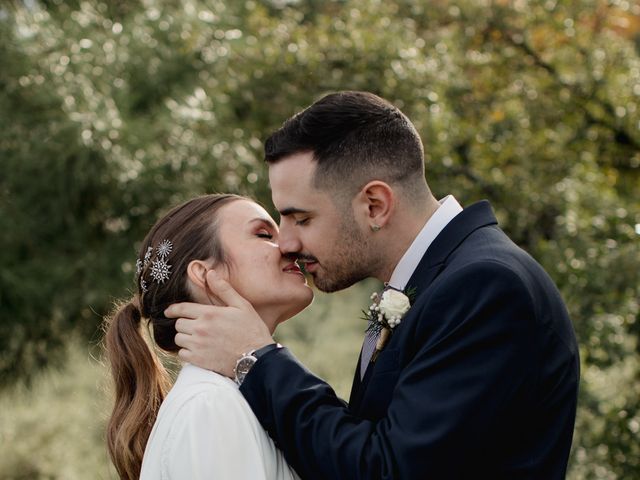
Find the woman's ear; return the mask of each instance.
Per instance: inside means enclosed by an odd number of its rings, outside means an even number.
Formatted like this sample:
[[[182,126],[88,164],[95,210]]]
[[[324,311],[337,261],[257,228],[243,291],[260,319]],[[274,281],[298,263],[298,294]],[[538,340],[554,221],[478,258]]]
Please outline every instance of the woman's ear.
[[[376,232],[388,224],[394,209],[395,195],[392,188],[385,182],[375,180],[368,183],[364,186],[356,197],[357,204],[355,210],[362,213],[365,221],[371,231]]]
[[[192,260],[187,267],[187,276],[190,282],[190,290],[196,302],[204,304],[218,305],[222,305],[222,303],[215,293],[208,288],[206,277],[208,272],[212,270],[217,270],[217,267],[213,267],[207,264],[207,262],[200,260]]]
[[[188,278],[194,286],[201,290],[206,291],[206,274],[209,269],[209,267],[204,261],[200,260],[192,260],[187,267],[187,274]]]

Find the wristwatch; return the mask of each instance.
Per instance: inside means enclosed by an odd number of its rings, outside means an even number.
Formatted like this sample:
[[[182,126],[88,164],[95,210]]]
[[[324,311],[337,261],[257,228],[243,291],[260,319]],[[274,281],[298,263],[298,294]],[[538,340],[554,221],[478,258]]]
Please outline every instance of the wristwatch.
[[[243,354],[237,361],[234,369],[235,381],[239,387],[242,384],[246,376],[258,359],[267,353],[273,350],[283,348],[279,343],[273,343],[252,351]]]

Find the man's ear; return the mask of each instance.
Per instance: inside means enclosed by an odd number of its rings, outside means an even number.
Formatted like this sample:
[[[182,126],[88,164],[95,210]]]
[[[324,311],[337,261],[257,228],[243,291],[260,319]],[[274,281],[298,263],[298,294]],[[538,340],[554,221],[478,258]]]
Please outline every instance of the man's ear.
[[[378,180],[374,180],[366,184],[355,197],[354,202],[354,211],[363,214],[359,217],[367,224],[371,231],[376,232],[388,224],[395,207],[395,195],[392,188],[386,183]]]

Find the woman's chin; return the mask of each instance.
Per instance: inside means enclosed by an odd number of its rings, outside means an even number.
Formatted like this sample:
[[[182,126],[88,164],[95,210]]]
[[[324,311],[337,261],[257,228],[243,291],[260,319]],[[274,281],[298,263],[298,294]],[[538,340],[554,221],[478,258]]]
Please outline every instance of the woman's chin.
[[[259,315],[268,327],[271,333],[273,334],[278,325],[290,319],[308,307],[313,301],[314,295],[312,289],[305,286],[304,290],[296,291],[295,295],[289,295],[286,299],[279,303],[273,303],[269,306],[260,307],[253,303],[254,307]]]
[[[281,319],[278,324],[282,323],[290,319],[304,310],[310,305],[312,304],[314,296],[313,291],[309,288],[306,296],[297,298],[291,301],[289,308],[280,317]]]

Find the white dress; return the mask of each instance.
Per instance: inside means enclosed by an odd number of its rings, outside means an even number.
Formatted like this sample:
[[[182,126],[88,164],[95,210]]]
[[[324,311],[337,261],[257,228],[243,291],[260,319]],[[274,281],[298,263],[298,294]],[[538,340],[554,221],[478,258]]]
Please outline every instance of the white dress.
[[[145,449],[140,480],[187,480],[214,479],[291,480],[299,478],[286,462],[282,454],[262,427],[234,382],[225,377],[186,363],[179,374],[176,382],[162,404]]]

